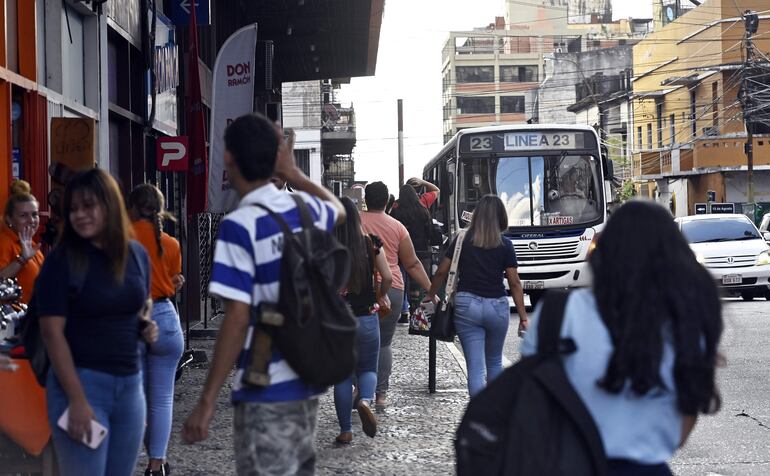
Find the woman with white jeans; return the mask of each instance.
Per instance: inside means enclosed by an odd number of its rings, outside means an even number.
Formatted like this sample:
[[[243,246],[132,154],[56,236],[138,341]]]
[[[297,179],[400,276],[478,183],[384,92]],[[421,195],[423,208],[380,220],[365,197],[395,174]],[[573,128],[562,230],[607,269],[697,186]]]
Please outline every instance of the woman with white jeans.
[[[502,372],[502,353],[510,316],[507,294],[502,280],[506,278],[520,318],[519,335],[528,328],[528,322],[521,283],[517,271],[517,262],[512,242],[503,236],[502,232],[508,228],[507,212],[502,202],[497,196],[487,195],[478,202],[461,247],[458,265],[458,283],[454,306],[454,323],[462,345],[467,365],[469,393],[473,396],[480,392],[488,383]],[[426,299],[433,299],[440,288],[446,281],[454,254],[457,237],[455,237],[437,271]]]

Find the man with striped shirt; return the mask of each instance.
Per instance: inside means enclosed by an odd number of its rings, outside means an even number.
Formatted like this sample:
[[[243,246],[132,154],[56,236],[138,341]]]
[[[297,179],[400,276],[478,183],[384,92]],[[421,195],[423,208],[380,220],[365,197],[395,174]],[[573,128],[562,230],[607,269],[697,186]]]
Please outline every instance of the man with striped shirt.
[[[220,224],[209,292],[225,301],[225,317],[217,339],[213,360],[200,400],[183,427],[183,438],[190,443],[206,439],[217,395],[234,365],[238,367],[232,381],[232,399],[234,406],[234,431],[236,466],[239,475],[268,475],[313,474],[315,467],[314,443],[319,394],[326,389],[304,384],[274,346],[269,367],[270,384],[266,387],[243,386],[241,380],[249,355],[254,323],[250,322],[250,309],[264,302],[276,303],[278,299],[283,234],[274,219],[254,204],[259,203],[277,213],[296,231],[301,228],[299,211],[290,195],[277,189],[269,180],[275,175],[284,179],[308,205],[317,227],[331,231],[335,224],[345,219],[344,207],[330,192],[309,180],[295,164],[293,150],[293,137],[286,141],[281,131],[261,115],[248,115],[237,119],[225,131],[225,149],[224,161],[230,182],[241,198],[238,208],[226,216]]]

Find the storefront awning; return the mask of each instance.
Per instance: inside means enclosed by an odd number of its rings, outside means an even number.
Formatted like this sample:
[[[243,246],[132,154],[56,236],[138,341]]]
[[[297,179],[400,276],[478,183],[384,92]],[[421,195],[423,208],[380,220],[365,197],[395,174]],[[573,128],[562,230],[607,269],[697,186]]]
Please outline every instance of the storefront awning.
[[[256,22],[258,26],[258,40],[272,40],[275,46],[274,63],[275,78],[281,82],[364,76],[374,75],[384,6],[384,0],[217,0],[217,37],[219,46],[233,32],[245,25]]]

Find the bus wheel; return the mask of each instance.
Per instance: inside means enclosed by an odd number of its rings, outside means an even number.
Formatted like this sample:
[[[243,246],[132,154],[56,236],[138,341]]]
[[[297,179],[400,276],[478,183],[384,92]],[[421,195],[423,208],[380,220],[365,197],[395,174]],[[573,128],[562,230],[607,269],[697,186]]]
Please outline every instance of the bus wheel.
[[[543,291],[532,291],[528,293],[530,300],[531,306],[534,308],[542,298],[544,293]]]

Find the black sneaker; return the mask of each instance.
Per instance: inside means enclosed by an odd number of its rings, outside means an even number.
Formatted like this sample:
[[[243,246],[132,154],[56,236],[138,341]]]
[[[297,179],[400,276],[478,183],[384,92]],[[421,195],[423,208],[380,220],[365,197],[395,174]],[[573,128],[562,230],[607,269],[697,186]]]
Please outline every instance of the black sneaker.
[[[397,322],[398,324],[407,325],[409,324],[409,313],[402,313],[401,316]]]

